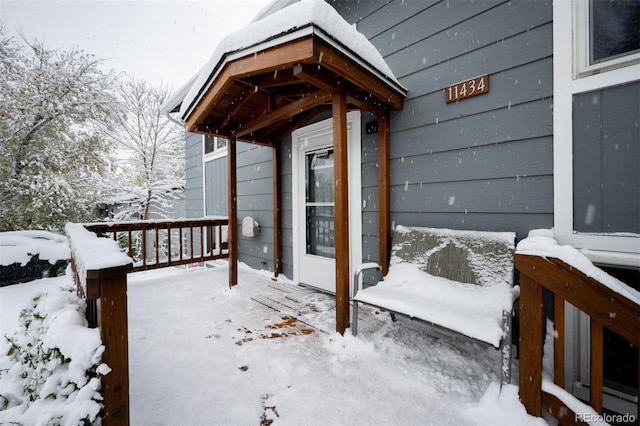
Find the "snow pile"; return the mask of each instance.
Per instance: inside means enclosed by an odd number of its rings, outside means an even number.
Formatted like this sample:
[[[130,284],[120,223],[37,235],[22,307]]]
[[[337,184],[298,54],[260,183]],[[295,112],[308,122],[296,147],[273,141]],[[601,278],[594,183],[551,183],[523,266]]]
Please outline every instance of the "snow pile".
[[[511,287],[513,280],[513,253],[516,234],[512,232],[496,232],[465,230],[456,230],[444,228],[412,227],[397,225],[394,231],[402,238],[395,237],[390,261],[391,265],[402,263],[420,264],[422,270],[433,275],[447,276],[455,273],[451,271],[444,275],[433,272],[439,270],[435,256],[438,252],[446,250],[450,246],[464,250],[471,273],[468,277],[454,278],[458,281],[487,287],[504,285]],[[456,265],[460,270],[464,265]],[[418,249],[425,248],[424,252]]]
[[[363,302],[382,307],[443,326],[473,338],[488,342],[498,348],[503,335],[502,324],[502,310],[510,289],[498,286],[486,287],[462,283],[430,275],[422,271],[418,265],[406,263],[393,265],[384,281],[375,286],[358,292],[356,299]]]
[[[355,300],[384,308],[439,325],[493,345],[498,348],[503,337],[503,308],[511,309],[514,298],[512,289],[514,232],[488,232],[397,226],[395,230],[390,270],[384,280],[373,286],[357,292]],[[446,270],[449,263],[459,272],[466,264],[471,271],[466,281],[458,281],[435,275],[440,267]],[[453,254],[436,257],[452,247],[464,254]],[[467,259],[466,263],[462,262],[463,255]]]
[[[180,114],[184,119],[195,101],[206,88],[213,76],[219,69],[227,55],[256,45],[293,31],[313,24],[344,45],[390,80],[399,84],[393,73],[373,44],[368,41],[366,37],[348,23],[328,4],[322,0],[302,0],[251,24],[229,35],[218,45],[207,64],[203,68],[182,103]]]
[[[100,377],[111,370],[101,360],[104,349],[97,329],[89,329],[84,315],[84,303],[75,294],[74,289],[66,279],[64,286],[50,287],[48,293],[40,294],[33,299],[32,304],[21,312],[18,328],[11,336],[4,336],[9,345],[8,353],[0,358],[0,424],[55,424],[74,425],[99,422],[98,414],[102,408],[100,390]]]
[[[559,399],[572,411],[579,414],[586,423],[590,425],[610,425],[604,419],[604,417],[597,412],[589,405],[582,402],[573,395],[564,389],[554,383],[552,378],[543,375],[542,390],[545,392],[555,396]]]
[[[70,253],[66,238],[61,235],[46,231],[29,230],[31,231],[18,231],[4,232],[0,233],[0,265],[11,265],[15,263],[20,263],[23,267],[31,260],[33,256],[38,255],[40,260],[45,260],[52,264],[60,260],[66,260],[70,258]]]
[[[520,254],[557,258],[579,270],[586,275],[600,282],[614,291],[635,303],[640,305],[640,293],[594,265],[586,256],[574,247],[567,245],[560,246],[556,241],[552,230],[544,229],[540,229],[530,231],[527,238],[520,241],[516,248],[516,252]]]
[[[527,414],[525,408],[520,402],[518,393],[519,387],[512,385],[506,385],[501,389],[498,383],[493,382],[489,386],[479,402],[470,404],[462,409],[463,412],[468,418],[476,420],[469,423],[472,424],[480,424],[496,426],[502,425],[507,426],[512,426],[514,423],[514,419],[526,419],[531,424],[548,425],[542,418],[535,418]]]

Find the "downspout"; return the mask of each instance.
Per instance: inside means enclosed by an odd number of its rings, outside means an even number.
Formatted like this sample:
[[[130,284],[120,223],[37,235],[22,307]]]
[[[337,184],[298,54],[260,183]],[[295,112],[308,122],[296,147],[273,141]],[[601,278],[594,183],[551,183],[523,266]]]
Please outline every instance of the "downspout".
[[[171,111],[166,110],[165,113],[166,117],[172,122],[182,127],[186,126],[185,125],[185,123],[177,120],[172,117],[171,115]]]

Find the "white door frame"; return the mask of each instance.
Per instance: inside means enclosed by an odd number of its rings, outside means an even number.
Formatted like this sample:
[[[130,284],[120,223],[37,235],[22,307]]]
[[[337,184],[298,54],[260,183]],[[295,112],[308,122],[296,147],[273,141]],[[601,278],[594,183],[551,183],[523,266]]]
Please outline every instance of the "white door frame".
[[[361,111],[354,111],[347,114],[349,190],[349,242],[350,264],[350,278],[358,266],[362,263],[362,215],[361,172]],[[332,118],[295,130],[292,135],[292,215],[293,237],[293,282],[300,283],[300,264],[301,254],[305,247],[301,242],[305,221],[300,208],[299,184],[304,185],[305,176],[300,176],[299,167],[304,158],[303,153],[311,138],[325,134],[332,134]]]

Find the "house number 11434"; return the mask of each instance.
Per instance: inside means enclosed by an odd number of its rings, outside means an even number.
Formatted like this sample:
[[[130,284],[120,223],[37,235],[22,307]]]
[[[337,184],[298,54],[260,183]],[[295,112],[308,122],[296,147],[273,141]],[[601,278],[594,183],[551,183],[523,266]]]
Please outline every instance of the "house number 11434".
[[[467,98],[487,93],[489,92],[489,86],[488,75],[483,75],[460,82],[449,86],[445,88],[445,96],[446,104]]]

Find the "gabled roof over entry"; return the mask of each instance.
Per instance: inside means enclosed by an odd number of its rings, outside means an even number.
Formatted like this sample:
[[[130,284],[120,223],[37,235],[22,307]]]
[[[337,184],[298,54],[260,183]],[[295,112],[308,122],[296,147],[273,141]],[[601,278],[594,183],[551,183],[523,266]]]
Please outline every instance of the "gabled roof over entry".
[[[347,96],[347,108],[368,110],[375,113],[401,109],[406,90],[401,86],[377,50],[365,37],[349,24],[329,5],[321,0],[303,0],[251,24],[223,40],[201,71],[182,103],[180,113],[189,131],[237,138],[267,144],[274,143],[324,110],[331,110],[331,93],[342,92]]]

